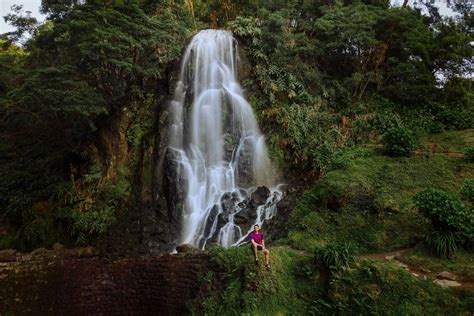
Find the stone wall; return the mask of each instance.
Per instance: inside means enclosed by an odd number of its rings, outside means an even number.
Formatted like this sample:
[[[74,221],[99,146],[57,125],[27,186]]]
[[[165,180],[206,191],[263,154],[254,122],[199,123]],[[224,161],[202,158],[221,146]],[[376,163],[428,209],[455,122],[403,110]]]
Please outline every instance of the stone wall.
[[[183,315],[190,314],[190,308],[198,299],[201,281],[211,268],[208,255],[203,253],[182,254],[153,257],[110,259],[95,258],[71,259],[52,259],[6,262],[0,262],[0,315],[105,315]]]

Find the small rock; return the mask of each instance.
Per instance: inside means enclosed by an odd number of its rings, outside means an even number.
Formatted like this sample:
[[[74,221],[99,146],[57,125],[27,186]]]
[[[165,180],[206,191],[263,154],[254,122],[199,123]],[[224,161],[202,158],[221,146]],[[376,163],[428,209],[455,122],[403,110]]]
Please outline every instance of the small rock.
[[[421,268],[421,271],[425,273],[431,273],[432,271],[428,269],[424,268]]]
[[[51,251],[45,248],[39,248],[34,250],[30,253],[30,254],[34,260],[43,259],[47,258],[51,256]]]
[[[438,278],[443,279],[454,281],[456,281],[456,275],[455,275],[452,273],[447,271],[443,271],[437,275]]]
[[[411,272],[412,275],[416,277],[420,277],[419,276],[417,273]]]
[[[440,285],[442,287],[457,287],[462,285],[458,282],[449,280],[443,280],[437,279],[433,281],[436,284]]]
[[[395,260],[394,263],[400,267],[404,269],[408,269],[408,266],[405,264],[399,261]]]
[[[395,256],[393,255],[389,255],[391,256],[386,256],[385,259],[389,261],[394,260]]]

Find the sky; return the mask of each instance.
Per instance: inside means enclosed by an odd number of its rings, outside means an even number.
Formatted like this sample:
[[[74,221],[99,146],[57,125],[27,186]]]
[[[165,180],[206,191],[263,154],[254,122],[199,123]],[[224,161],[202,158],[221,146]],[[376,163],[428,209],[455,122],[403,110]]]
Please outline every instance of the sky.
[[[4,22],[3,16],[4,16],[11,12],[11,6],[16,4],[23,5],[23,11],[31,11],[32,16],[36,17],[36,18],[41,21],[45,19],[39,12],[39,8],[42,0],[0,0],[0,34],[8,32],[13,30],[13,28]]]
[[[40,15],[39,11],[39,7],[41,3],[41,0],[0,0],[0,34],[11,31],[14,29],[4,22],[3,16],[4,16],[12,11],[10,9],[13,4],[23,5],[24,11],[31,11],[32,16],[36,17],[40,21],[44,20],[44,16]],[[452,11],[447,7],[446,0],[436,0],[436,4],[440,9],[440,13],[444,15],[451,15]],[[404,0],[391,0],[392,5],[400,5]],[[414,0],[410,0],[409,3],[412,4]],[[452,0],[450,1],[456,1]]]

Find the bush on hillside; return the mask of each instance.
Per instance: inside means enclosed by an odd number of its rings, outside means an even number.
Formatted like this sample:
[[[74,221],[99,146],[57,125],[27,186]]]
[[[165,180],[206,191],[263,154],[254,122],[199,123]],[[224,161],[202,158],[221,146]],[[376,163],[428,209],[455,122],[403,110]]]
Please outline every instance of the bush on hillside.
[[[474,164],[474,147],[469,147],[464,149],[464,153],[466,158],[469,162],[473,162]]]
[[[470,209],[463,203],[457,194],[451,193],[436,189],[428,189],[417,194],[414,199],[416,207],[420,210],[423,215],[431,221],[433,227],[432,231],[425,235],[425,239],[430,250],[436,255],[443,258],[447,258],[451,257],[457,247],[464,243],[468,243],[474,237],[474,215]]]
[[[467,201],[474,204],[474,179],[469,179],[464,182],[461,188],[460,194],[463,200]]]
[[[412,132],[405,128],[400,127],[396,127],[388,130],[388,131],[383,137],[382,141],[384,146],[383,150],[386,155],[393,157],[409,157],[416,148],[416,140]]]
[[[469,311],[474,296],[469,292],[462,298],[456,297],[452,291],[448,291],[436,285],[430,280],[420,280],[397,266],[369,260],[364,260],[351,269],[342,270],[334,275],[326,298],[315,300],[311,309],[312,315],[442,315],[447,313],[461,315]]]
[[[465,111],[455,110],[444,110],[436,115],[435,120],[438,122],[442,123],[447,130],[460,130],[467,129],[473,126],[472,114]]]

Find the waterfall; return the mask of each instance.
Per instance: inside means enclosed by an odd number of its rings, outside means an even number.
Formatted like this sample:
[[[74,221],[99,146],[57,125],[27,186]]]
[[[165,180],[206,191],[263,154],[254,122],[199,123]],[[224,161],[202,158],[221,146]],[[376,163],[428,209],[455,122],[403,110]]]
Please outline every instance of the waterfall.
[[[211,242],[216,242],[224,246],[231,246],[241,243],[252,229],[254,223],[260,224],[274,215],[277,201],[281,198],[281,192],[275,188],[275,178],[272,166],[268,156],[264,137],[260,131],[250,105],[246,100],[237,79],[237,44],[230,31],[218,30],[203,30],[193,37],[183,56],[180,74],[170,106],[170,135],[168,148],[177,164],[176,174],[183,180],[184,201],[182,206],[181,233],[179,243],[188,243],[203,249]],[[251,199],[257,187],[265,186],[272,189],[264,195],[265,199],[257,208]]]

